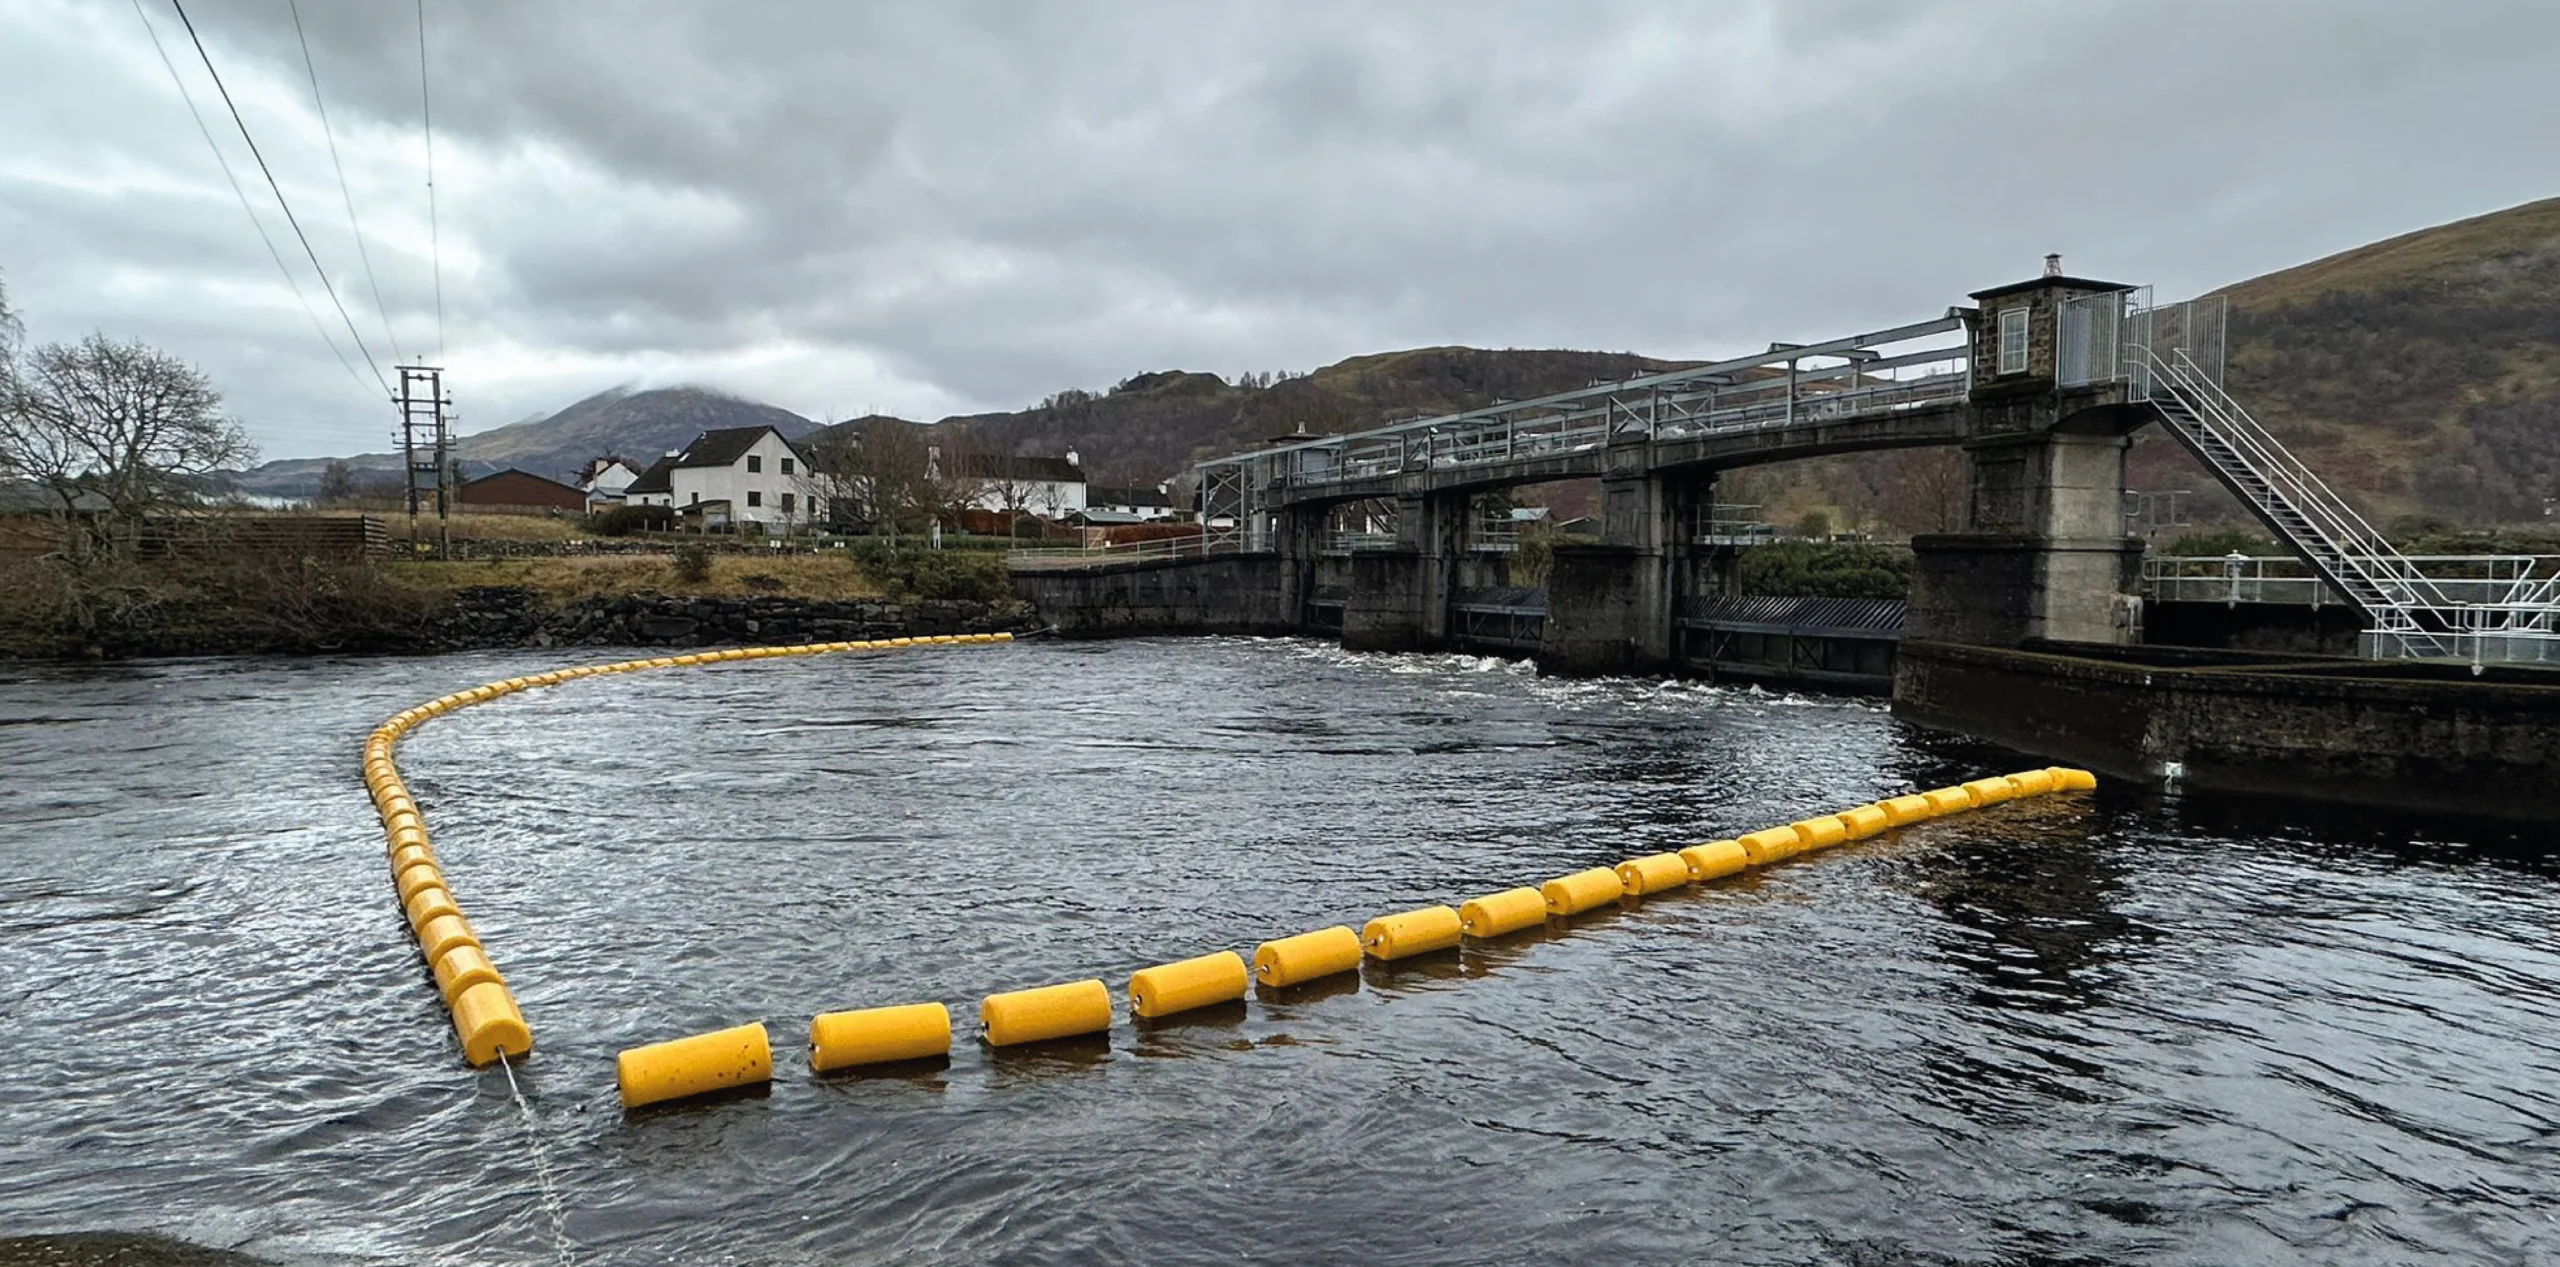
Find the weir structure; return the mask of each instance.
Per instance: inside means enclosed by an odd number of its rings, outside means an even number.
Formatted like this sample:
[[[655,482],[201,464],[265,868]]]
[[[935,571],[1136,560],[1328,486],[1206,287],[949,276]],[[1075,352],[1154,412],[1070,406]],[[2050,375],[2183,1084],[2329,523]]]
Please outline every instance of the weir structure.
[[[2137,630],[2142,546],[2125,531],[2124,455],[2134,430],[2160,423],[2362,620],[2361,647],[2369,658],[2560,662],[2560,573],[2514,575],[2494,593],[2448,582],[2471,571],[2461,561],[2408,559],[2262,427],[2224,387],[2225,307],[2221,296],[2159,304],[2147,288],[2065,275],[2051,256],[2044,276],[1972,293],[1973,304],[1906,325],[1810,343],[1773,343],[1762,353],[1344,435],[1298,438],[1200,465],[1201,550],[1277,560],[1271,604],[1280,624],[1339,632],[1346,648],[1396,650],[1510,642],[1559,672],[1628,672],[1670,667],[1727,595],[1716,573],[1715,481],[1722,470],[1862,450],[1938,445],[1966,452],[1969,488],[1962,530],[1916,538],[1917,576],[1901,636],[1998,647],[2039,639],[2125,644]],[[1522,484],[1595,477],[1603,489],[1598,543],[1557,548],[1543,594],[1502,583],[1484,557],[1501,551],[1476,507],[1481,496]]]
[[[2041,276],[1973,292],[1970,303],[1906,324],[1557,393],[1342,435],[1293,437],[1198,466],[1200,537],[1150,545],[1145,555],[1015,559],[1015,586],[1067,635],[1215,631],[1335,634],[1349,650],[1478,650],[1533,656],[1545,672],[1586,675],[1761,667],[1791,682],[1892,691],[1898,712],[2119,775],[2434,808],[2481,806],[2464,788],[2500,787],[2498,810],[2560,813],[2560,685],[2520,665],[2560,665],[2560,571],[2548,560],[2407,558],[2251,416],[2224,386],[2226,308],[2221,296],[2158,303],[2149,288],[2068,275],[2051,255]],[[2142,646],[2145,591],[2161,588],[2125,518],[2125,459],[2134,431],[2154,424],[2170,433],[2296,557],[2305,580],[2352,611],[2357,661],[2234,664],[2156,655]],[[1915,576],[1906,604],[1751,600],[1733,591],[1737,539],[1714,497],[1721,471],[1833,454],[1918,446],[1960,448],[1968,481],[1961,529],[1914,538]],[[1553,545],[1543,578],[1514,575],[1505,519],[1488,513],[1507,488],[1566,479],[1596,479],[1602,494],[1596,542]],[[2072,710],[2033,716],[2001,701],[2069,676],[2080,693]]]

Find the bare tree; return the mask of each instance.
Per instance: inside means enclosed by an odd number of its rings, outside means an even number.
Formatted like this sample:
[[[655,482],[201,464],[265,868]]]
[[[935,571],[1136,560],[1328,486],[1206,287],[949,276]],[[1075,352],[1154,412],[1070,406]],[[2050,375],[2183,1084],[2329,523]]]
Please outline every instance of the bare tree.
[[[323,508],[345,505],[354,501],[356,496],[356,481],[351,467],[343,459],[332,459],[324,465],[320,476],[317,493],[317,504]]]
[[[46,344],[28,357],[7,410],[0,410],[0,467],[40,486],[58,502],[64,520],[76,520],[86,500],[101,512],[92,543],[129,547],[143,519],[155,512],[197,503],[206,476],[253,461],[255,450],[238,424],[220,413],[220,397],[200,370],[137,341],[117,341],[95,333],[76,344]]]

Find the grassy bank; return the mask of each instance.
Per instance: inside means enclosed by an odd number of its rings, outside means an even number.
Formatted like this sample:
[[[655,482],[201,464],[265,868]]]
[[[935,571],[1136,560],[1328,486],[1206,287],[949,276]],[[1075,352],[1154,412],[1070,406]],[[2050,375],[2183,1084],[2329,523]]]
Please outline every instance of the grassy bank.
[[[801,555],[744,558],[718,555],[698,577],[689,573],[670,555],[498,559],[456,562],[400,562],[381,565],[383,573],[395,583],[428,594],[447,594],[470,587],[503,586],[530,589],[557,603],[622,596],[646,591],[696,597],[789,597],[833,601],[884,596],[888,591],[866,568],[851,558]]]

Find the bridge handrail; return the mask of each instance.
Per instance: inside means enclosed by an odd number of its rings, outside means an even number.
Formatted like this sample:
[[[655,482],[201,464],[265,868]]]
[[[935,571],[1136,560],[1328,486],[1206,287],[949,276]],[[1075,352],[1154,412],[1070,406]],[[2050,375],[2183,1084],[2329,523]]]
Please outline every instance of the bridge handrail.
[[[1203,532],[1129,542],[1070,547],[1038,547],[1015,549],[1005,554],[1008,567],[1020,569],[1081,566],[1122,560],[1200,556],[1232,551],[1239,535],[1234,529],[1212,529]]]

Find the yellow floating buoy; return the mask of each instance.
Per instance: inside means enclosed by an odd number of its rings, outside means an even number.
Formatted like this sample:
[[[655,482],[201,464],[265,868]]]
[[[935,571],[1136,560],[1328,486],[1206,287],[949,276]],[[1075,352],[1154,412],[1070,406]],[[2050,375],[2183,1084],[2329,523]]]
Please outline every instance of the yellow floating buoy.
[[[1360,936],[1347,926],[1337,925],[1263,943],[1256,950],[1252,962],[1255,979],[1259,984],[1271,987],[1291,986],[1356,968],[1364,955]]]
[[[1972,809],[1975,803],[1971,794],[1962,787],[1952,787],[1933,790],[1922,795],[1936,817]]]
[[[947,1055],[951,1041],[951,1023],[948,1008],[937,1002],[869,1008],[821,1014],[812,1019],[810,1034],[812,1069],[819,1072]]]
[[[1392,961],[1451,948],[1458,945],[1463,932],[1463,921],[1457,910],[1445,905],[1435,905],[1374,918],[1365,924],[1360,934],[1364,953],[1382,961]]]
[[[981,1017],[987,1043],[998,1047],[1053,1040],[1108,1030],[1112,1020],[1111,997],[1106,985],[1096,978],[987,996],[982,1002]]]
[[[1504,935],[1544,923],[1548,916],[1545,896],[1536,888],[1520,887],[1476,898],[1463,903],[1459,908],[1462,932],[1467,937],[1485,939]]]
[[[395,889],[404,908],[420,891],[431,887],[444,888],[444,882],[439,870],[432,861],[417,861],[395,875]]]
[[[392,851],[390,864],[395,877],[410,867],[419,864],[435,865],[437,860],[430,846],[421,842],[396,846]]]
[[[1690,882],[1689,867],[1678,854],[1666,852],[1643,856],[1623,861],[1614,868],[1624,895],[1641,897],[1675,888],[1684,887]]]
[[[432,971],[438,984],[440,994],[450,1008],[460,995],[475,986],[487,983],[503,984],[503,979],[478,945],[464,944],[452,947],[432,964]]]
[[[450,952],[454,947],[465,944],[477,947],[480,943],[470,925],[458,914],[438,916],[416,929],[416,937],[425,959],[431,966]]]
[[[513,997],[503,983],[482,982],[462,991],[450,1001],[451,1016],[467,1062],[475,1067],[487,1065],[505,1055],[518,1056],[528,1054],[533,1046],[530,1032]]]
[[[1693,883],[1700,883],[1740,873],[1750,866],[1749,855],[1736,840],[1716,840],[1682,849],[1678,855],[1688,870]]]
[[[1745,852],[1753,866],[1766,866],[1794,855],[1801,847],[1800,838],[1791,827],[1778,827],[1747,833],[1736,839],[1737,843]]]
[[[624,1107],[632,1108],[768,1082],[771,1077],[771,1051],[765,1027],[759,1022],[622,1051],[617,1057],[617,1081]]]
[[[1838,816],[1822,816],[1792,823],[1789,829],[1795,833],[1799,842],[1798,852],[1808,852],[1840,845],[1847,839],[1847,827]]]
[[[1846,829],[1848,840],[1863,840],[1882,833],[1892,825],[1890,817],[1880,805],[1869,804],[1845,811],[1836,816]]]
[[[2075,768],[2055,767],[2046,771],[2054,777],[2056,791],[2082,791],[2093,790],[2097,785],[2096,777],[2089,771]]]
[[[1617,871],[1608,867],[1598,867],[1549,879],[1540,888],[1550,916],[1567,917],[1616,902],[1625,892]]]
[[[1242,998],[1250,985],[1250,973],[1243,959],[1232,951],[1222,951],[1142,969],[1132,974],[1127,987],[1132,1015],[1152,1019]]]
[[[1937,812],[1926,797],[1914,794],[1895,797],[1877,803],[1877,807],[1886,814],[1889,824],[1894,827],[1901,827],[1925,821],[1936,816]]]
[[[1970,781],[1961,785],[1961,789],[1970,795],[1975,807],[1986,807],[2013,799],[2018,794],[2006,777],[1989,777]]]
[[[2055,790],[2054,778],[2048,770],[2037,769],[2006,775],[2006,780],[2012,787],[2016,795],[2022,797],[2044,795]]]
[[[443,916],[458,916],[461,912],[450,893],[442,884],[438,883],[415,891],[403,904],[405,913],[413,929],[422,929],[430,922]]]

